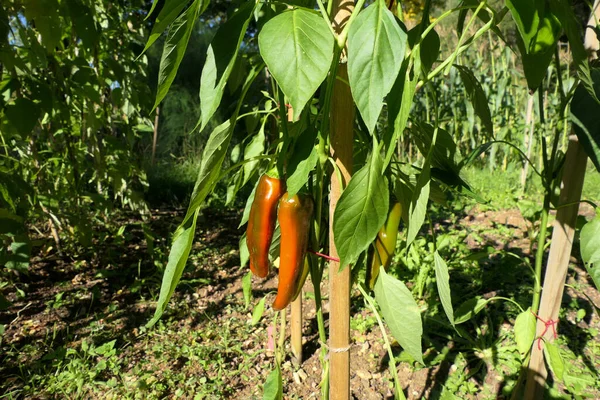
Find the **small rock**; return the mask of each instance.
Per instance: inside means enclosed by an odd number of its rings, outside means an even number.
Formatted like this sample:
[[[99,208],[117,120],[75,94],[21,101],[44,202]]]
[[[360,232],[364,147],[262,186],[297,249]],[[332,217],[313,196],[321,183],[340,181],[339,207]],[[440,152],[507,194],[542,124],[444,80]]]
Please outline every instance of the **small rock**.
[[[372,377],[371,373],[370,373],[367,371],[357,370],[356,372],[357,376],[358,376],[362,379],[368,380],[369,379]]]

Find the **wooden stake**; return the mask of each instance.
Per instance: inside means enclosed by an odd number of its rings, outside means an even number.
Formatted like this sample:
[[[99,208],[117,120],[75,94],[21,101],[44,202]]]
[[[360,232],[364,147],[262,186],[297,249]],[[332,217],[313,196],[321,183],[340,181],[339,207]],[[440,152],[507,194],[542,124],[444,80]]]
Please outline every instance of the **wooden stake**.
[[[329,266],[330,284],[330,308],[329,312],[330,352],[330,400],[346,400],[350,398],[349,372],[350,368],[350,330],[349,326],[350,308],[351,269],[348,265],[340,272],[340,262],[330,262]],[[352,161],[354,106],[350,90],[347,84],[338,80],[335,84],[331,109],[331,143],[330,152],[342,174],[345,186],[351,178]],[[333,219],[334,211],[342,191],[342,183],[338,179],[335,171],[333,171],[331,177],[329,232],[330,236],[330,256],[339,258],[334,242],[333,233]],[[348,81],[346,64],[341,64],[338,69],[338,76]]]
[[[543,321],[557,321],[563,294],[565,281],[568,268],[579,205],[577,204],[559,209],[553,227],[552,242],[543,286],[539,314],[540,320],[537,320],[536,337],[540,337],[546,328]],[[587,155],[575,136],[570,136],[561,186],[560,204],[566,204],[580,201],[587,161]],[[538,340],[533,344],[527,379],[525,394],[525,399],[542,399],[547,373],[544,362],[543,351],[543,341],[538,348]],[[546,340],[553,341],[553,329],[549,328],[544,336]]]
[[[553,227],[553,232],[551,245],[542,292],[540,309],[536,329],[536,337],[541,336],[546,327],[544,321],[557,321],[562,299],[572,246],[579,206],[585,175],[587,160],[587,156],[576,136],[572,135],[569,139],[569,145],[567,150],[561,185],[559,204],[578,203],[573,205],[559,209]],[[532,347],[531,357],[528,371],[524,398],[528,400],[543,400],[545,382],[547,377],[547,371],[544,363],[543,348],[543,343],[536,341]],[[584,45],[588,49],[599,49],[597,36],[586,33]],[[590,26],[596,26],[595,19],[600,17],[600,0],[596,0],[588,24]],[[545,340],[552,342],[554,338],[554,330],[550,327],[544,336]],[[592,53],[591,58],[595,57]]]
[[[291,319],[290,323],[291,335],[291,348],[294,359],[295,364],[299,366],[303,362],[302,353],[302,303],[303,291],[301,291],[297,298],[291,304]]]
[[[302,362],[302,327],[303,323],[302,318],[302,303],[303,291],[301,291],[297,298],[291,303],[290,329],[291,331],[291,348],[294,358],[294,362],[299,366]],[[293,121],[293,110],[291,106],[287,109],[287,115],[289,123]]]
[[[339,262],[330,262],[329,267],[330,285],[329,330],[330,334],[329,343],[330,368],[329,375],[331,400],[350,400],[350,303],[351,269],[347,264],[341,273]],[[354,104],[350,88],[348,84],[347,66],[344,62],[338,66],[338,75],[341,79],[335,81],[331,105],[330,126],[330,153],[341,173],[344,182],[340,182],[335,170],[331,174],[329,232],[330,256],[339,258],[333,236],[333,215],[344,185],[348,183],[352,174],[353,146]],[[354,8],[354,2],[347,0],[334,0],[333,7],[333,26],[336,33],[340,33],[351,14]]]

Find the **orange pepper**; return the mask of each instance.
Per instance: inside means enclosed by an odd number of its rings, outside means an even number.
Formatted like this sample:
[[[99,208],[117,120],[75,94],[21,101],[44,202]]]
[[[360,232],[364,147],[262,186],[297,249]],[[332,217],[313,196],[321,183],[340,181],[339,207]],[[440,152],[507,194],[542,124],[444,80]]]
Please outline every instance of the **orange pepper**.
[[[276,216],[278,202],[285,190],[285,181],[271,177],[266,174],[260,178],[256,191],[254,199],[250,211],[247,229],[247,245],[250,257],[250,268],[253,274],[264,279],[268,274],[269,270],[269,263],[268,254],[275,228]]]
[[[298,193],[290,198],[286,192],[280,200],[278,217],[281,233],[278,292],[273,304],[273,310],[282,310],[300,293],[299,289],[305,270],[305,262],[314,205],[312,198]]]

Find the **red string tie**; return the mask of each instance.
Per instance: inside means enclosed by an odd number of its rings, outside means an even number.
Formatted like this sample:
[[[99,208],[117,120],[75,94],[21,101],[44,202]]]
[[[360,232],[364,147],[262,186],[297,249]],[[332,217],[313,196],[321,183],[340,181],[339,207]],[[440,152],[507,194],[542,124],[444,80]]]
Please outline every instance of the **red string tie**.
[[[339,258],[332,257],[322,253],[317,252],[312,250],[307,250],[311,253],[330,261],[338,262],[340,261]]]
[[[558,335],[557,336],[556,326],[558,322],[558,320],[556,321],[551,319],[545,320],[543,319],[538,315],[532,311],[531,311],[534,316],[539,320],[544,323],[545,326],[543,331],[539,337],[537,338],[538,342],[538,349],[542,351],[541,344],[543,338],[547,332],[550,327],[552,327],[552,331],[554,339],[557,339]]]

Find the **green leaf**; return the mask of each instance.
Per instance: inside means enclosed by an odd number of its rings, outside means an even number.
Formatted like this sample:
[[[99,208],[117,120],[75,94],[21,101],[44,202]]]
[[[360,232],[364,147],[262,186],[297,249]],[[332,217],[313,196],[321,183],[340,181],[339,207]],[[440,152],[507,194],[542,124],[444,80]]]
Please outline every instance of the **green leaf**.
[[[13,241],[10,245],[10,256],[6,262],[5,267],[9,269],[13,269],[22,272],[26,272],[29,266],[30,259],[31,253],[31,243],[26,235],[18,235],[14,237]]]
[[[407,248],[416,237],[425,220],[427,211],[427,207],[430,191],[430,168],[429,161],[427,158],[422,170],[418,178],[409,207],[409,219],[407,233]]]
[[[487,97],[480,83],[470,69],[466,67],[458,65],[453,66],[458,69],[460,75],[468,96],[473,106],[476,115],[479,117],[489,136],[493,137],[493,125]]]
[[[249,260],[249,251],[247,245],[246,237],[246,233],[244,233],[240,239],[239,242],[240,262],[240,266],[243,267],[246,265]]]
[[[201,77],[200,92],[201,121],[200,130],[204,129],[218,107],[221,101],[227,81],[234,67],[240,46],[253,12],[256,3],[252,1],[247,1],[218,29],[208,49],[206,61],[203,68]]]
[[[407,39],[407,35],[396,21],[394,16],[387,8],[383,0],[378,0],[360,12],[350,27],[348,34],[348,76],[353,98],[362,117],[370,133],[374,132],[376,124],[382,109],[384,97],[389,93],[400,71],[405,54]]]
[[[293,152],[289,158],[286,171],[288,176],[286,183],[288,194],[290,197],[294,195],[308,182],[309,174],[316,166],[318,159],[318,153],[315,142],[317,131],[313,129],[305,129],[300,135],[296,141]]]
[[[204,5],[203,0],[195,0],[189,8],[176,19],[169,28],[164,45],[159,69],[158,86],[156,98],[153,108],[156,108],[166,95],[177,73],[177,71],[185,53],[194,25],[199,15],[199,11]]]
[[[246,309],[248,308],[251,302],[252,296],[251,284],[252,278],[252,274],[253,273],[249,272],[242,278],[242,286],[245,305]],[[245,236],[244,238],[244,243],[245,241]]]
[[[385,269],[381,268],[379,276],[374,286],[375,297],[380,307],[382,315],[394,337],[403,348],[417,361],[423,364],[421,340],[423,332],[421,316],[419,308],[412,295],[404,283],[392,277],[385,272]]]
[[[164,312],[177,284],[180,279],[184,269],[192,247],[193,240],[196,224],[196,219],[199,209],[195,213],[194,217],[184,225],[179,226],[175,233],[173,243],[169,255],[167,266],[164,273],[159,298],[154,316],[146,325],[147,328],[152,327],[160,318]]]
[[[568,38],[573,59],[581,83],[596,102],[600,102],[595,90],[591,75],[588,59],[588,54],[581,39],[580,26],[579,18],[575,16],[572,6],[569,2],[562,0],[549,0],[550,7],[553,13],[558,19]]]
[[[410,63],[408,59],[403,62],[401,70],[391,91],[388,96],[388,129],[384,136],[384,142],[386,150],[384,167],[386,169],[397,150],[396,143],[404,132],[407,124],[419,75],[419,71],[415,65],[414,72],[414,76],[411,77],[412,70],[408,68]]]
[[[564,375],[566,370],[566,366],[560,352],[558,345],[552,342],[546,341],[544,344],[544,355],[547,362],[556,380],[563,381]]]
[[[254,308],[253,310],[251,323],[252,325],[256,325],[260,320],[261,319],[264,312],[265,306],[265,301],[266,297],[263,297],[257,304]]]
[[[189,2],[188,0],[165,0],[164,4],[159,14],[156,19],[147,42],[142,52],[142,54],[154,43],[171,23],[178,17],[180,13]],[[152,8],[148,15],[150,15],[154,9],[158,0],[154,1]],[[207,1],[204,7],[208,6],[208,1]]]
[[[94,48],[97,42],[99,33],[94,19],[95,15],[94,10],[79,0],[66,1],[68,8],[70,17],[73,23],[73,26],[77,35],[81,40],[84,47],[90,50]]]
[[[264,129],[267,119],[266,117],[258,132],[252,139],[248,145],[244,149],[244,160],[248,160],[262,155],[263,151],[264,151],[265,137]],[[245,163],[243,167],[244,177],[242,186],[244,186],[250,179],[254,173],[260,161],[256,160],[254,161],[250,161]]]
[[[600,119],[596,116],[600,115],[600,104],[596,102],[587,90],[581,81],[573,96],[570,108],[570,118],[573,123],[573,127],[576,134],[587,155],[592,161],[599,173],[600,171]],[[593,68],[591,71],[591,77],[593,81],[593,87],[596,97],[600,95],[600,68]]]
[[[600,214],[584,225],[580,234],[580,244],[582,260],[586,263],[592,264],[595,263],[600,262]]]
[[[446,263],[439,254],[437,250],[434,253],[434,263],[437,287],[443,308],[451,324],[454,325],[454,317],[451,299],[451,292],[449,282],[449,277],[448,268]]]
[[[204,149],[199,174],[196,181],[186,216],[184,220],[189,219],[195,211],[199,208],[206,197],[213,189],[221,173],[221,166],[226,155],[233,131],[234,125],[230,122],[235,119],[235,117],[226,121],[217,127],[211,134]]]
[[[515,339],[518,350],[523,358],[530,351],[535,338],[536,328],[536,319],[529,307],[528,309],[520,313],[517,317],[514,325]]]
[[[251,208],[255,195],[259,180],[257,180],[252,191],[248,197],[246,201],[246,204],[243,213],[242,218],[238,227],[238,229],[244,225],[248,221]]]
[[[535,0],[506,0],[506,5],[510,11],[515,22],[526,49],[529,49],[531,42],[534,40],[537,33],[540,21],[540,13],[543,13],[543,4],[539,7],[540,2]]]
[[[281,372],[278,364],[276,364],[275,368],[268,376],[264,385],[264,389],[263,400],[279,400],[283,399],[283,385],[282,381]]]
[[[481,311],[489,301],[480,297],[475,297],[468,300],[463,303],[456,309],[455,314],[455,324],[461,324],[468,321]]]
[[[39,112],[39,107],[32,101],[26,98],[21,97],[16,99],[13,104],[9,104],[5,107],[4,112],[7,119],[11,126],[21,135],[26,136],[30,134],[35,126],[38,122]]]
[[[267,22],[262,29],[258,38],[260,53],[271,73],[284,93],[289,98],[294,114],[294,120],[296,120],[309,100],[326,77],[333,59],[333,51],[334,39],[329,27],[322,17],[310,11],[302,9],[295,9],[278,15]]]
[[[580,234],[580,243],[582,259],[584,261],[586,268],[594,283],[597,289],[600,290],[600,216],[597,216],[583,227]]]
[[[366,250],[373,241],[381,227],[386,221],[389,203],[389,192],[387,180],[382,173],[382,161],[378,151],[373,151],[366,165],[357,172],[351,179],[347,187],[343,192],[334,211],[333,228],[334,241],[340,258],[340,267],[344,267],[355,262],[358,258],[359,254]]]
[[[56,46],[58,45],[62,35],[62,31],[61,20],[58,12],[60,9],[58,2],[55,0],[26,0],[24,3],[24,10],[25,16],[29,21],[33,20],[35,25],[36,30],[40,32],[42,39],[42,43],[48,52],[53,52]]]
[[[202,203],[215,186],[221,173],[221,166],[227,152],[234,126],[230,122],[237,120],[237,112],[231,119],[226,121],[215,129],[211,134],[204,149],[199,174],[197,178],[188,209],[183,221],[176,231],[163,278],[158,302],[154,317],[147,323],[147,327],[153,326],[164,312],[177,284],[180,279],[191,250],[197,218]]]

